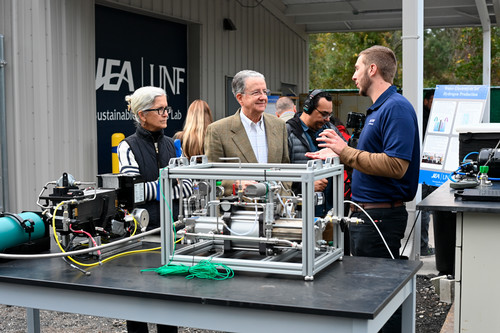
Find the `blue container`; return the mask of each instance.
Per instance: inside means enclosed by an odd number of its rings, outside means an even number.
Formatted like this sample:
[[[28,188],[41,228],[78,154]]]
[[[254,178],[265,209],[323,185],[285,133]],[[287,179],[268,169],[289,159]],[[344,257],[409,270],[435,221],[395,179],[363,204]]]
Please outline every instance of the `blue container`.
[[[30,240],[35,240],[44,237],[45,233],[45,226],[41,217],[35,213],[29,212],[17,214],[23,220],[33,220],[34,231],[31,233],[31,237],[14,217],[5,216],[0,218],[0,252],[3,252],[5,249],[20,245]]]

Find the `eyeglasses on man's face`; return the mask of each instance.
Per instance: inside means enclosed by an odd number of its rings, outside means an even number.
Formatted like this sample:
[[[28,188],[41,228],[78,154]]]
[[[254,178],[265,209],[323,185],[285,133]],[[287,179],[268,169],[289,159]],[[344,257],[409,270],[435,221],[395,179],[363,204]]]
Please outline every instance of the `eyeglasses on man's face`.
[[[262,95],[269,96],[271,92],[269,89],[265,89],[263,90],[256,90],[249,92],[245,92],[241,94],[245,94],[250,95],[253,97],[260,97]]]
[[[159,114],[157,115],[163,116],[166,112],[168,116],[169,115],[171,114],[173,110],[171,106],[165,106],[167,107],[163,107],[152,109],[147,109],[142,111],[155,111]]]
[[[332,112],[326,111],[321,111],[317,109],[316,109],[321,115],[323,118],[324,119],[326,120],[330,118],[332,114]]]

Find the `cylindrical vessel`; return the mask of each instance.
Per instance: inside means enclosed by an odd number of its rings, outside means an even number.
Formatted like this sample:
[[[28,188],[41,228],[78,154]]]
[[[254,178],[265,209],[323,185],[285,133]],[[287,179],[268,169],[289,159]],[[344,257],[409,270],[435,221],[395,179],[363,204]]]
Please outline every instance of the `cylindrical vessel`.
[[[35,213],[31,212],[27,212],[18,214],[22,220],[33,220],[34,231],[30,235],[14,217],[6,216],[0,218],[0,252],[4,251],[5,249],[20,245],[31,240],[41,239],[45,234],[45,226],[41,217]]]
[[[119,173],[119,163],[117,149],[119,144],[125,137],[123,133],[114,133],[112,136],[111,140],[112,148],[112,173],[117,174]]]
[[[239,213],[233,214],[231,218],[230,235],[233,236],[239,236],[259,238],[259,223],[261,222],[255,220],[255,213],[251,212],[241,211]],[[276,219],[272,231],[272,237],[293,241],[300,241],[302,238],[302,219]],[[196,217],[195,228],[194,232],[208,234],[212,232],[218,233],[223,230],[222,218],[217,219],[217,217]],[[235,238],[232,242],[233,246],[240,247],[259,248],[259,243]]]

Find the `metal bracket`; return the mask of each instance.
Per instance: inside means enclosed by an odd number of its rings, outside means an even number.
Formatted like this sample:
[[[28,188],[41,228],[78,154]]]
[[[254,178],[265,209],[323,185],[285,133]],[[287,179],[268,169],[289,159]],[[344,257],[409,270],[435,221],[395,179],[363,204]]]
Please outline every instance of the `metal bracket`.
[[[307,163],[306,170],[318,170],[323,168],[323,161],[321,160],[308,160]]]
[[[170,168],[182,166],[188,166],[189,164],[189,163],[186,157],[179,157],[177,158],[173,158],[169,160],[169,162],[168,167]]]
[[[192,156],[190,160],[190,165],[207,164],[208,162],[208,157],[205,155],[195,155],[197,156]],[[201,161],[201,162],[198,161],[202,160]]]

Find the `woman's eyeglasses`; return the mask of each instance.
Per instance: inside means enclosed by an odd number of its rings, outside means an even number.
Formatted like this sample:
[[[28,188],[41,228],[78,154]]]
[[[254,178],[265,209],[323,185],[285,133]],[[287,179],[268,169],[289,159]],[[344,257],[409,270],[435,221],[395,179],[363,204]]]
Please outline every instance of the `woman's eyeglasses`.
[[[142,111],[155,111],[159,114],[157,115],[163,116],[166,112],[168,116],[169,115],[171,114],[173,110],[171,106],[165,106],[167,107],[163,107],[152,109],[147,109]]]

